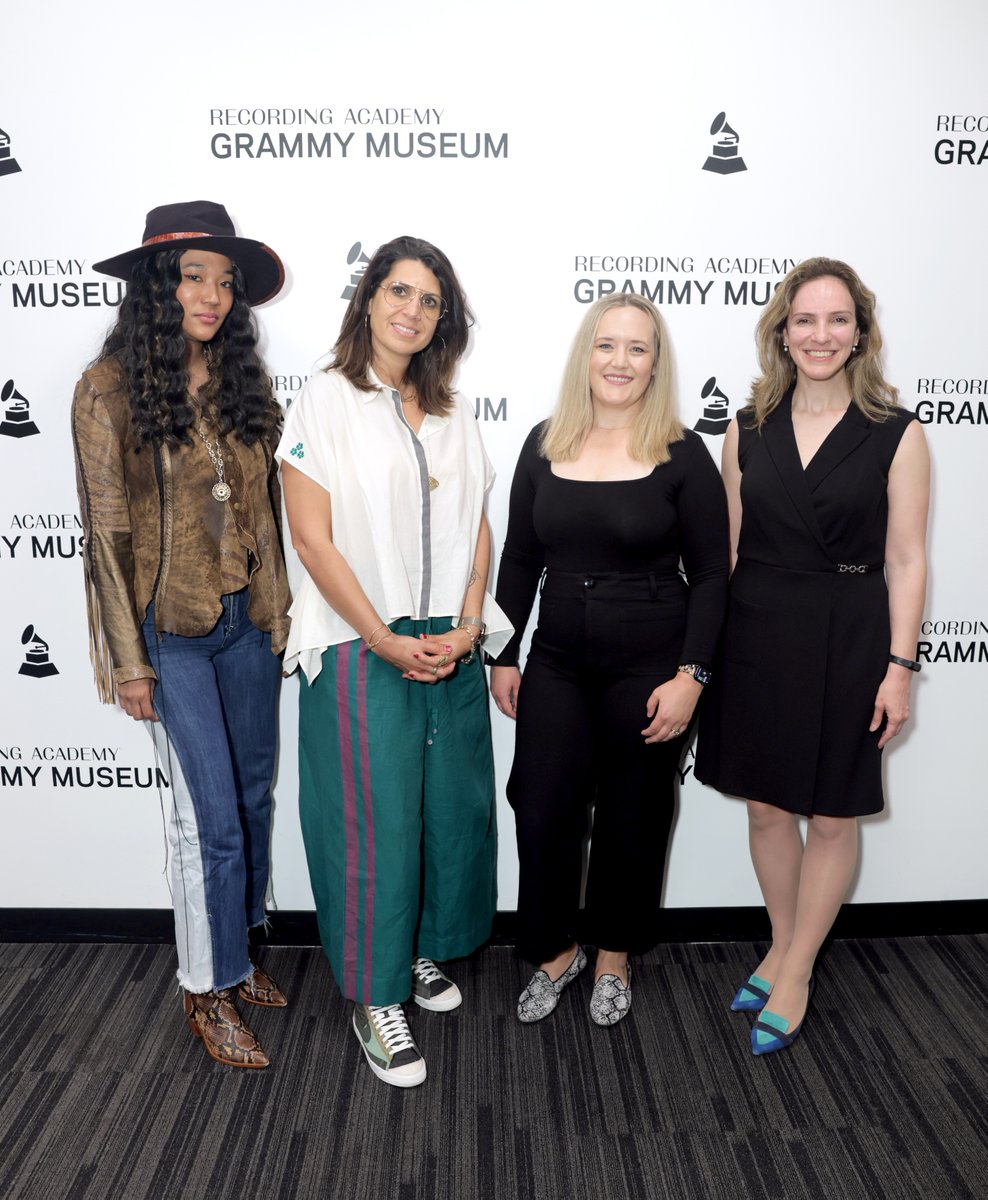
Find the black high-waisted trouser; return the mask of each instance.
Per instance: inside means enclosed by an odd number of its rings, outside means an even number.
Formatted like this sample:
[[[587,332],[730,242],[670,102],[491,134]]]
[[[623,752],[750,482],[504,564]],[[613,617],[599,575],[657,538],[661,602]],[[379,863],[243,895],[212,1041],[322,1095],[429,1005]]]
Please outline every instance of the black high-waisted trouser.
[[[506,792],[516,818],[519,860],[518,951],[535,964],[552,959],[575,940],[612,950],[641,953],[656,942],[667,843],[674,809],[674,781],[686,733],[669,743],[646,745],[641,731],[650,723],[645,704],[654,688],[675,675],[685,627],[687,588],[672,566],[668,571],[649,574],[573,574],[548,571],[542,584],[538,625],[519,691],[515,756]],[[589,804],[595,805],[584,909],[579,908],[584,841]]]

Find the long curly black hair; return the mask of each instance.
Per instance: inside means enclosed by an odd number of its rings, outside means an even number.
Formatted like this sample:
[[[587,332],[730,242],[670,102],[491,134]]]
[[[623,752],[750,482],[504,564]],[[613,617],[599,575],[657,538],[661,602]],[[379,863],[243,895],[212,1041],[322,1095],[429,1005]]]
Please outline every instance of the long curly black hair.
[[[138,448],[154,442],[173,445],[189,443],[196,415],[188,394],[187,358],[188,346],[182,327],[184,313],[176,293],[181,282],[180,261],[183,249],[173,248],[140,258],[134,265],[125,299],[95,363],[116,355],[123,367]],[[233,433],[247,446],[261,439],[273,444],[283,419],[256,349],[257,335],[240,268],[233,263],[234,299],[230,312],[209,344],[209,377],[200,396],[215,411],[221,435]]]

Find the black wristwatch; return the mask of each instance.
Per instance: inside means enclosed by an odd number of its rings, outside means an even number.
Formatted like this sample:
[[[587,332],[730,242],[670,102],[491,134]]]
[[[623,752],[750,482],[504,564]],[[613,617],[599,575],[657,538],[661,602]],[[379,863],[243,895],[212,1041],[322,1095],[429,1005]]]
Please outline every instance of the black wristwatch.
[[[697,663],[691,663],[678,665],[677,671],[690,675],[699,683],[704,686],[710,682],[712,675],[710,670]]]

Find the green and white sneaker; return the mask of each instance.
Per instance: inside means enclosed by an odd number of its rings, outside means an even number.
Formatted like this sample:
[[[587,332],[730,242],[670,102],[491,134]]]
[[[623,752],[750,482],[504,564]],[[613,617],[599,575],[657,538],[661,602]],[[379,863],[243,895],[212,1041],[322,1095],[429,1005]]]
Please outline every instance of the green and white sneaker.
[[[462,995],[458,987],[438,969],[433,961],[422,957],[416,957],[412,963],[412,989],[414,1002],[427,1010],[441,1012],[448,1011],[457,1007],[462,1003]]]
[[[412,1037],[401,1005],[375,1006],[357,1004],[354,1009],[353,1026],[372,1071],[387,1084],[400,1087],[412,1087],[420,1084],[427,1078],[426,1064]]]

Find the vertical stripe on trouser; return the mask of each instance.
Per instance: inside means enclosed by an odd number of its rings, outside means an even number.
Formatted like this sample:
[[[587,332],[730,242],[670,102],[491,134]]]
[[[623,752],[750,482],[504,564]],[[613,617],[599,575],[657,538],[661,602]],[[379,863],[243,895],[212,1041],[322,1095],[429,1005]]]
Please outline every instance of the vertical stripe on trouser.
[[[159,761],[164,765],[171,787],[172,803],[167,818],[168,862],[174,912],[179,983],[190,992],[202,993],[214,987],[214,964],[198,824],[190,790],[183,772],[179,755],[160,722],[144,721],[152,737]]]

